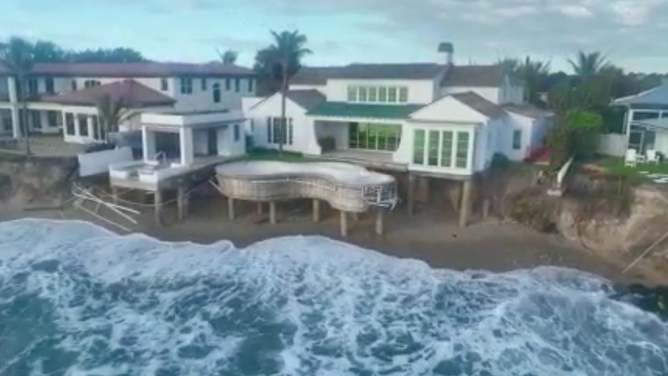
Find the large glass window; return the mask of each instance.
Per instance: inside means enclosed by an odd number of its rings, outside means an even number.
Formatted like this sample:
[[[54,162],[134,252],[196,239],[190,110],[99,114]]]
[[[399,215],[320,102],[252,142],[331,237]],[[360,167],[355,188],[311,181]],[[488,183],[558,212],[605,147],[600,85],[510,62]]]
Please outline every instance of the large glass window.
[[[370,123],[351,123],[349,126],[349,148],[354,149],[360,149],[395,152],[400,142],[401,136],[401,125],[372,124]]]
[[[70,113],[66,113],[65,115],[66,127],[66,134],[69,135],[75,135],[75,127],[74,114]]]
[[[469,134],[468,132],[457,132],[457,144],[455,166],[458,168],[466,168],[468,164]]]
[[[454,136],[452,131],[442,131],[441,148],[441,158],[440,165],[443,167],[452,167],[452,160],[453,142]]]
[[[436,130],[431,130],[428,134],[427,164],[430,166],[438,166],[439,158],[439,141],[440,132]]]
[[[408,103],[408,88],[404,87],[392,86],[388,87],[382,86],[358,86],[352,85],[347,87],[347,98],[348,102],[369,103]]]
[[[413,148],[413,164],[421,165],[431,167],[458,168],[468,168],[470,132],[464,131],[455,132],[453,131],[445,131],[417,129],[414,131]]]
[[[414,130],[413,155],[413,163],[421,165],[424,164],[425,160],[424,154],[425,154],[425,130]]]
[[[267,137],[268,143],[273,144],[280,144],[282,140],[284,144],[289,145],[293,144],[294,133],[293,118],[287,118],[287,126],[281,126],[282,121],[280,117],[268,117],[267,120]]]
[[[521,147],[521,130],[515,130],[513,131],[512,148],[515,150],[519,150]]]

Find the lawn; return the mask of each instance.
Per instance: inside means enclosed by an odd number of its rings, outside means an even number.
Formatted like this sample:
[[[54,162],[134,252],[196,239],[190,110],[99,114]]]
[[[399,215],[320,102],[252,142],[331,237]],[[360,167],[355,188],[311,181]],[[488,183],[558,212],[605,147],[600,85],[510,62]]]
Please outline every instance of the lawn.
[[[606,170],[606,172],[613,176],[636,178],[646,178],[647,175],[654,174],[660,174],[668,176],[668,163],[654,163],[638,164],[635,166],[624,166],[624,158],[608,157],[603,157],[591,163],[597,166],[602,167]]]
[[[311,162],[320,160],[316,157],[306,156],[300,153],[287,151],[280,152],[276,150],[266,149],[256,149],[248,152],[241,160],[250,161],[273,161],[296,162]]]

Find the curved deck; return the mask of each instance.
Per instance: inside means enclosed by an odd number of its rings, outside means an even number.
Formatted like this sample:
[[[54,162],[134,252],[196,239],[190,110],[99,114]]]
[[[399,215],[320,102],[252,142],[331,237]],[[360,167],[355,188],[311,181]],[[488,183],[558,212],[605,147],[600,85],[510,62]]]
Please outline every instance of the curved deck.
[[[393,206],[397,200],[396,180],[392,176],[371,171],[359,166],[345,163],[311,162],[298,163],[273,161],[248,161],[223,164],[216,167],[216,174],[219,187],[222,193],[230,198],[253,201],[273,201],[304,198],[318,199],[326,201],[335,209],[351,212],[365,212],[370,205],[385,206]]]

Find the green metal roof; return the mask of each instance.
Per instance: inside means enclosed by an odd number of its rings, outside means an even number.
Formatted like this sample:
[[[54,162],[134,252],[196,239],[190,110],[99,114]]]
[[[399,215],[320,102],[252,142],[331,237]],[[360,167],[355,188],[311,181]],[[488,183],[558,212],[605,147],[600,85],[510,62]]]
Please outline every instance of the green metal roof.
[[[307,115],[325,117],[365,118],[390,119],[407,119],[410,114],[425,106],[419,105],[392,105],[370,104],[354,104],[343,102],[324,102],[307,112]]]

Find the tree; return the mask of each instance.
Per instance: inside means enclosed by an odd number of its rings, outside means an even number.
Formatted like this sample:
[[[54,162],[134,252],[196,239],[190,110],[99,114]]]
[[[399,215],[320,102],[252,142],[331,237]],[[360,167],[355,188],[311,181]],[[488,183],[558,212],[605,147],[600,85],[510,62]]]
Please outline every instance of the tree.
[[[96,107],[98,115],[100,131],[102,138],[105,142],[108,140],[108,136],[110,132],[118,132],[120,124],[126,121],[134,115],[129,105],[123,96],[114,98],[108,94],[100,95],[96,100]]]
[[[27,78],[32,70],[34,63],[34,47],[30,42],[25,39],[17,37],[11,37],[0,52],[0,61],[9,69],[11,77],[14,78],[17,97],[21,107],[19,119],[19,128],[25,141],[26,147],[26,154],[31,154],[31,150],[29,138],[28,115],[27,104],[28,98],[28,83]]]
[[[270,31],[275,42],[263,52],[261,57],[267,60],[263,62],[265,68],[273,74],[280,73],[273,77],[280,78],[281,86],[281,131],[279,139],[279,151],[283,151],[283,146],[286,139],[287,131],[286,106],[286,98],[289,80],[301,67],[301,60],[306,56],[312,53],[311,49],[306,48],[307,37],[296,30],[292,31],[283,31],[279,33],[275,31]],[[280,66],[280,70],[275,69]]]
[[[605,56],[601,52],[595,51],[597,52],[586,53],[582,51],[579,51],[575,59],[568,59],[568,62],[571,66],[575,74],[581,78],[585,79],[600,74],[605,69],[609,67],[610,65]]]
[[[221,62],[226,65],[230,65],[235,64],[238,58],[238,52],[234,50],[229,49],[222,53],[220,51],[216,51],[219,56]]]
[[[70,62],[81,63],[123,63],[146,62],[147,60],[140,52],[130,48],[119,47],[110,49],[104,48],[92,49],[88,49],[80,51],[71,51],[65,54],[65,59]]]
[[[59,46],[53,42],[49,41],[42,40],[38,40],[32,46],[34,58],[34,63],[40,63],[61,62],[65,61],[66,55],[65,51]]]

